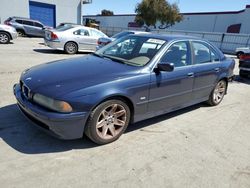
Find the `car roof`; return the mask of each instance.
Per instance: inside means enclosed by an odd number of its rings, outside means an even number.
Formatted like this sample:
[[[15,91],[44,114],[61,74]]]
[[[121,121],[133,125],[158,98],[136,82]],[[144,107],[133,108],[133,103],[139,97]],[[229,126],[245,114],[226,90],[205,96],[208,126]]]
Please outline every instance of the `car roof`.
[[[20,17],[14,16],[9,18],[14,19],[20,19],[24,20],[33,21],[41,23],[40,21],[31,19],[30,18]]]

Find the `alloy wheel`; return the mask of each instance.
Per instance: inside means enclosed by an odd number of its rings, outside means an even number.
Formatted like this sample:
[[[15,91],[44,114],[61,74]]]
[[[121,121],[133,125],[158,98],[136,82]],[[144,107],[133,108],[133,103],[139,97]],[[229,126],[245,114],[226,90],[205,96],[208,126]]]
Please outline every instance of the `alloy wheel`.
[[[222,80],[219,82],[218,82],[214,90],[213,95],[213,99],[216,104],[219,104],[222,100],[225,94],[226,90],[226,82]]]
[[[9,39],[10,38],[6,35],[8,34],[2,33],[0,33],[0,43],[4,44],[8,43]]]
[[[108,140],[113,138],[120,134],[126,124],[127,113],[125,108],[122,105],[118,104],[113,104],[111,105],[106,107],[100,114],[97,120],[96,126],[96,130],[99,137],[105,140]]]

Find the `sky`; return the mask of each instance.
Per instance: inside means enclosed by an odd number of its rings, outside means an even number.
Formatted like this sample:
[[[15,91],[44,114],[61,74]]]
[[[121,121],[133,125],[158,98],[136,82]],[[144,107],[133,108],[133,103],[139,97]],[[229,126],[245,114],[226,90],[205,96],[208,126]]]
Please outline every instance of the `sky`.
[[[182,13],[199,12],[210,12],[231,11],[237,11],[245,9],[245,5],[250,5],[250,0],[170,0],[167,2],[173,3],[177,3],[180,9],[181,14]],[[142,1],[143,0],[93,0],[92,4],[86,5],[83,6],[83,15],[93,15],[100,14],[101,10],[105,9],[110,10],[114,12],[114,14],[131,14],[135,13],[135,7],[138,3]]]

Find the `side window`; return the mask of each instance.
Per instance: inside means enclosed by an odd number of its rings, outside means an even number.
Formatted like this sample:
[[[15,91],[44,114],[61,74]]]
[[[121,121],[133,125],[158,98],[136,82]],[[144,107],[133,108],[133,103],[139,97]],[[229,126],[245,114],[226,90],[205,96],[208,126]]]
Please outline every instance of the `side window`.
[[[23,24],[22,20],[16,20],[17,23],[22,24]]]
[[[34,26],[37,27],[43,28],[43,25],[37,22],[34,22]]]
[[[161,63],[173,63],[175,67],[180,67],[184,66],[189,65],[191,64],[190,57],[190,52],[188,42],[184,41],[182,42],[177,42],[171,46],[163,56],[161,59]]]
[[[23,20],[23,23],[24,25],[33,26],[33,22],[25,20]]]
[[[89,36],[89,34],[88,30],[82,29],[80,29],[73,32],[74,35]]]
[[[204,44],[200,42],[193,42],[194,54],[194,58],[195,64],[199,64],[208,63],[212,61],[211,56],[210,47],[205,44]]]
[[[215,50],[211,49],[211,59],[213,62],[216,61],[220,61],[220,57],[219,56],[216,52]]]

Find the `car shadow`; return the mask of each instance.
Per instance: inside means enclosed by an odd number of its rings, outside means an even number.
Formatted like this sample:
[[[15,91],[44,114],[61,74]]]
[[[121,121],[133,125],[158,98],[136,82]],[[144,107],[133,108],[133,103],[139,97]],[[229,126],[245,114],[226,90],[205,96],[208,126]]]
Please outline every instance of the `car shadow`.
[[[247,78],[243,78],[238,75],[236,75],[234,81],[236,83],[243,83],[249,85],[250,85],[250,76]]]
[[[53,137],[36,128],[28,119],[26,119],[15,104],[14,104],[0,108],[0,138],[11,147],[16,150],[22,153],[29,154],[51,153],[68,151],[75,149],[84,149],[96,147],[97,145],[92,142],[86,137],[76,140],[61,140]]]
[[[92,53],[90,52],[78,52],[75,54],[70,55],[72,54],[68,54],[61,50],[49,49],[34,49],[32,50],[39,53],[48,54],[58,54],[69,55],[69,56],[82,54],[83,55],[87,55]]]
[[[188,107],[172,112],[162,115],[158,116],[145,120],[141,121],[137,123],[135,123],[131,125],[127,128],[126,133],[127,133],[141,129],[163,121],[170,120],[168,119],[174,118],[178,116],[194,110],[204,107],[211,107],[204,103],[200,103],[189,107]]]
[[[39,53],[48,54],[66,54],[64,52],[60,50],[48,49],[34,49],[32,50]]]
[[[85,136],[81,139],[75,140],[61,140],[53,137],[36,128],[29,120],[25,118],[18,108],[16,104],[11,105],[0,108],[0,138],[11,147],[19,152],[27,154],[35,154],[48,153],[63,152],[76,149],[86,149],[91,148],[98,147],[98,145],[94,143]],[[127,134],[130,132],[138,130],[157,123],[166,120],[173,118],[177,116],[196,109],[203,107],[207,107],[208,106],[202,103],[187,108],[163,115],[136,123],[129,126],[125,134]]]

